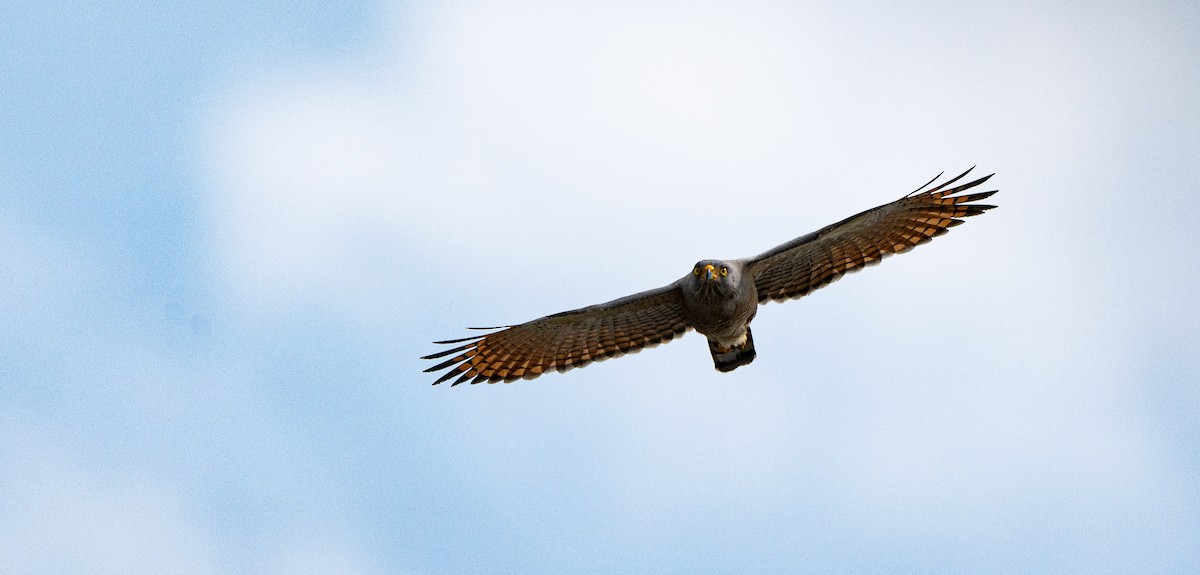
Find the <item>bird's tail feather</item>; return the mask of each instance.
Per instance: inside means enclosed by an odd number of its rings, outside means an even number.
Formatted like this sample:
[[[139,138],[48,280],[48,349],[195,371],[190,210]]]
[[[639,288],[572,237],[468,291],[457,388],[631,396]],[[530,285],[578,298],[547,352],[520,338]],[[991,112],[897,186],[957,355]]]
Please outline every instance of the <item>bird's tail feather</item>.
[[[752,335],[749,328],[747,328],[745,341],[741,346],[730,348],[724,348],[715,341],[709,338],[708,342],[716,370],[722,372],[729,372],[740,366],[751,363],[756,356]]]

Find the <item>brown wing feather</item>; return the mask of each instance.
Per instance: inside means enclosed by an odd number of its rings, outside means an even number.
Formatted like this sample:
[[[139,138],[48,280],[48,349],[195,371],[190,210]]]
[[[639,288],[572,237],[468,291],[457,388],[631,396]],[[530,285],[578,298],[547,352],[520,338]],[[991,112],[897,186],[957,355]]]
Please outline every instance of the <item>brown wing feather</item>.
[[[598,305],[544,317],[520,325],[486,329],[501,329],[486,335],[434,343],[444,344],[470,343],[421,358],[431,359],[454,356],[424,371],[433,372],[448,369],[433,385],[458,377],[453,383],[509,382],[521,379],[532,379],[552,370],[562,372],[657,345],[684,333],[691,327],[684,318],[679,287],[672,285]]]
[[[890,255],[904,252],[947,232],[949,228],[963,223],[962,218],[978,215],[996,206],[969,203],[987,198],[997,192],[992,191],[953,196],[988,181],[991,175],[951,188],[947,187],[969,174],[970,169],[962,174],[926,191],[920,191],[933,183],[937,178],[901,199],[866,211],[777,247],[747,261],[748,270],[754,279],[760,302],[788,300],[801,297],[838,279],[843,275],[877,263]]]

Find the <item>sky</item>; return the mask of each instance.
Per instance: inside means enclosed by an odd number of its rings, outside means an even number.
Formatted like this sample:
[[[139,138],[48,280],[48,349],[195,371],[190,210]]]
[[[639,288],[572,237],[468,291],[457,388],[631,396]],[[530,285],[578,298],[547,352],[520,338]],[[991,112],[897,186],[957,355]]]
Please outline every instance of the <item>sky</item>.
[[[1200,6],[1193,2],[1010,3],[590,2],[18,2],[0,17],[0,440],[0,573],[1013,573],[1193,573],[1200,564],[1200,308],[1193,202],[1200,187]],[[746,257],[913,190],[935,174],[975,167],[998,192],[995,209],[931,243],[793,302],[763,306],[754,324],[758,360],[729,374],[717,374],[700,335],[573,372],[505,385],[433,386],[422,357],[471,326],[512,324],[671,283],[700,259]]]

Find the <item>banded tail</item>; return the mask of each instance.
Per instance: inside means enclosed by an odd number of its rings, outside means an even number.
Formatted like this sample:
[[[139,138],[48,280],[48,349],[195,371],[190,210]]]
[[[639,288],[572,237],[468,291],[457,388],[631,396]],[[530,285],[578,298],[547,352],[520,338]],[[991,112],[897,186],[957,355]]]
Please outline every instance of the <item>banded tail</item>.
[[[729,372],[740,366],[750,364],[756,356],[751,330],[747,326],[745,342],[740,346],[729,348],[722,347],[715,341],[709,338],[708,343],[716,369],[721,372]]]

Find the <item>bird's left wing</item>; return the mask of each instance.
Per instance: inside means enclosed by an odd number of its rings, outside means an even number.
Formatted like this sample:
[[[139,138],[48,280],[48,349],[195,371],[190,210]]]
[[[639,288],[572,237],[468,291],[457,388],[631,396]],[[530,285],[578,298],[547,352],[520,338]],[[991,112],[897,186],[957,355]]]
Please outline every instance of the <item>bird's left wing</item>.
[[[421,358],[432,359],[454,356],[424,371],[433,372],[449,368],[433,385],[458,377],[453,383],[509,382],[521,379],[532,379],[551,370],[562,372],[597,361],[630,353],[671,340],[691,328],[684,316],[680,289],[676,283],[602,304],[551,315],[484,335],[435,343],[464,345]]]
[[[937,177],[918,190],[898,200],[866,211],[786,243],[746,261],[747,269],[754,281],[760,303],[770,300],[779,301],[801,297],[838,279],[843,275],[877,263],[889,255],[905,252],[947,232],[949,228],[963,223],[963,218],[980,214],[996,206],[970,203],[990,197],[995,191],[955,195],[984,183],[991,175],[954,187],[949,187],[972,171],[968,171],[928,190],[921,191],[935,181]]]

